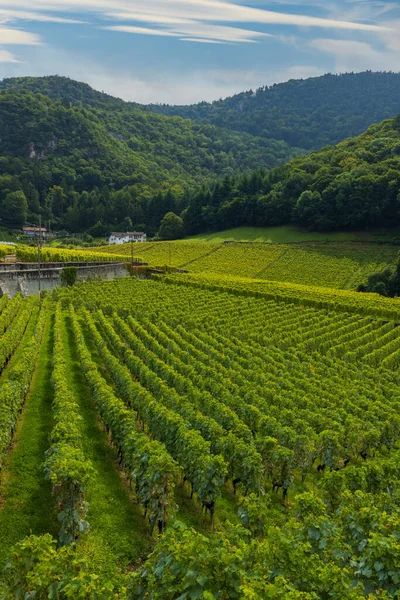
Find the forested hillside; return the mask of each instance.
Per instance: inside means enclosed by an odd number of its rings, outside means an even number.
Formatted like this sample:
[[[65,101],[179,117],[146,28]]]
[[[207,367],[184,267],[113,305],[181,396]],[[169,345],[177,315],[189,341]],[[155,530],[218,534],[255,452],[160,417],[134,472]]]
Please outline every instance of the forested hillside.
[[[320,148],[328,144],[335,144],[343,140],[360,134],[373,124],[395,116],[400,110],[400,73],[367,71],[362,73],[329,74],[304,80],[291,80],[285,83],[262,87],[209,103],[205,102],[189,106],[150,105],[146,106],[122,100],[94,90],[88,85],[64,77],[54,76],[37,78],[31,77],[4,79],[0,84],[0,90],[26,90],[47,95],[54,100],[67,100],[71,103],[104,110],[132,111],[139,108],[150,112],[173,116],[180,116],[204,123],[210,123],[229,130],[246,132],[254,136],[285,141],[288,145],[309,150]]]
[[[400,115],[395,118],[373,126],[365,133],[358,137],[294,160],[281,168],[273,169],[267,173],[258,170],[235,178],[226,178],[210,188],[198,190],[191,195],[188,208],[183,213],[187,233],[197,233],[203,231],[229,228],[241,225],[278,225],[293,222],[311,229],[325,231],[345,229],[365,229],[375,227],[394,227],[400,224]]]
[[[284,143],[220,129],[214,126],[198,124],[190,120],[147,113],[133,107],[118,109],[111,103],[112,109],[71,105],[67,97],[57,101],[33,92],[8,90],[0,93],[0,206],[2,214],[2,224],[18,227],[26,221],[37,221],[40,211],[44,219],[53,223],[53,227],[75,230],[84,230],[100,221],[110,227],[117,227],[126,217],[143,226],[146,222],[147,200],[156,190],[172,189],[179,198],[186,187],[213,180],[219,175],[230,175],[255,165],[269,167],[282,163],[299,152],[290,148]]]
[[[95,235],[105,235],[112,229],[139,228],[154,236],[163,218],[170,211],[183,216],[187,234],[247,225],[258,226],[294,223],[317,230],[356,229],[399,224],[399,119],[374,126],[359,138],[328,147],[305,158],[306,150],[343,139],[386,116],[394,116],[400,109],[400,74],[368,72],[295,81],[246,93],[210,105],[205,103],[190,107],[142,107],[93,90],[87,85],[62,77],[8,79],[0,83],[0,192],[1,226],[18,227],[25,222],[37,222],[40,214],[55,230],[90,231]],[[194,119],[156,114],[156,110],[171,114],[181,113]]]
[[[329,144],[335,144],[347,138],[358,135],[373,124],[395,116],[400,110],[400,73],[384,73],[364,72],[339,75],[328,74],[321,77],[304,80],[292,80],[286,83],[263,87],[238,94],[230,98],[209,103],[204,102],[190,106],[153,105],[149,109],[167,115],[177,115],[239,131],[246,132],[271,139],[283,140],[290,145],[307,149],[317,149]]]

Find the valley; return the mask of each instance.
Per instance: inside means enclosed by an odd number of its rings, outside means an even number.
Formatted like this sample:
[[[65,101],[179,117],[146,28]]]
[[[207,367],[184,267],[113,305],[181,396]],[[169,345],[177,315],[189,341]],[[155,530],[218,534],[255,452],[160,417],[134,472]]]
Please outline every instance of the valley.
[[[31,271],[40,283],[9,292],[0,285],[0,598],[114,600],[392,600],[399,596],[400,574],[400,244],[400,74],[364,72],[298,80],[246,92],[218,101],[187,106],[127,102],[59,76],[8,78],[0,82],[0,278],[13,279]],[[41,285],[46,274],[55,278],[50,286]],[[117,243],[125,238],[149,241]]]

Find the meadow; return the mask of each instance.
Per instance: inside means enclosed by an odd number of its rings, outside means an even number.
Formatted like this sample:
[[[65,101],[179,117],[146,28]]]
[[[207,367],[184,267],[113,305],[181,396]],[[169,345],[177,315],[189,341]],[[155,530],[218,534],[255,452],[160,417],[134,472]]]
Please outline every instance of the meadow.
[[[192,273],[144,280],[128,277],[116,281],[87,283],[61,289],[40,301],[36,298],[0,298],[0,465],[0,569],[6,566],[0,587],[1,598],[28,597],[33,589],[39,598],[149,598],[171,600],[178,598],[327,599],[396,598],[400,569],[399,457],[400,407],[398,367],[400,363],[399,301],[348,291],[216,274]]]

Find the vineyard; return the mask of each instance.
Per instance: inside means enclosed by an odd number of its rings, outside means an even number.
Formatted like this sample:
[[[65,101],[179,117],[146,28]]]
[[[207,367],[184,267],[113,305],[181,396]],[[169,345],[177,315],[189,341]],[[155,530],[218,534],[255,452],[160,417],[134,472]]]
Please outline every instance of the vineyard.
[[[59,248],[42,248],[40,254],[40,258],[41,262],[97,262],[101,261],[118,262],[126,262],[128,257],[124,254],[120,254],[105,252],[101,254],[95,252],[91,250],[86,250],[80,249],[74,250]],[[19,261],[36,263],[38,260],[38,250],[34,247],[23,245],[19,245],[16,249],[16,257]],[[136,262],[142,262],[141,258],[135,257]]]
[[[344,291],[328,289],[194,274],[163,277],[143,281],[128,277],[115,281],[86,283],[58,290],[44,299],[0,298],[0,569],[6,568],[0,582],[0,598],[28,597],[32,590],[42,598],[252,599],[328,599],[397,598],[400,584],[400,445],[400,337],[398,301]]]
[[[234,276],[282,282],[321,286],[337,289],[345,289],[354,290],[372,274],[396,263],[399,252],[399,247],[355,242],[338,242],[324,243],[312,242],[296,244],[242,243],[210,244],[199,242],[184,241],[186,242],[161,242],[140,244],[140,255],[150,266],[161,266],[165,265],[183,268],[194,274],[201,274],[205,273],[224,276]],[[130,257],[131,249],[130,244],[104,248],[104,253],[116,253]],[[97,248],[95,252],[103,253],[103,249]]]
[[[13,246],[9,246],[5,244],[1,244],[0,247],[0,261],[4,259],[7,255],[12,254],[16,251],[15,250]]]

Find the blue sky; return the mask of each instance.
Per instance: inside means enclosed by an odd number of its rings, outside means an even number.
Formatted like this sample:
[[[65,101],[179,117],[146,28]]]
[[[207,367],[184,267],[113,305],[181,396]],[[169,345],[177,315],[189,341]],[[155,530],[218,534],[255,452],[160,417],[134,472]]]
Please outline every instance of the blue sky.
[[[400,0],[277,0],[273,1],[255,0],[0,0],[0,78],[14,76],[60,74],[87,82],[95,88],[126,99],[145,103],[160,102],[185,104],[228,96],[238,92],[295,78],[304,78],[330,72],[373,70],[400,70]]]

